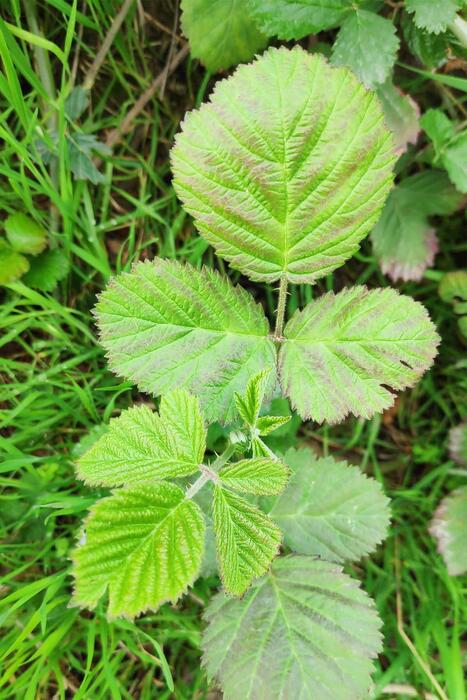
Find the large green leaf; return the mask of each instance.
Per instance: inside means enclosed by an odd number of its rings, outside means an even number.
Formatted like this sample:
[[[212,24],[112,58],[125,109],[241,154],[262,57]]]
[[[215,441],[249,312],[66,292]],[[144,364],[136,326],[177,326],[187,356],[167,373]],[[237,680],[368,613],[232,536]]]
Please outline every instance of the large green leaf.
[[[443,557],[450,575],[461,575],[467,572],[467,485],[458,489],[443,499],[436,512],[430,527],[430,532],[437,540],[439,552]]]
[[[376,480],[365,477],[359,469],[344,462],[336,462],[330,457],[318,460],[311,449],[290,449],[283,458],[292,470],[292,476],[286,490],[276,499],[269,500],[269,513],[282,529],[285,542],[293,551],[300,554],[317,555],[332,561],[356,560],[372,551],[384,538],[389,522],[388,500],[383,493],[380,485]]]
[[[239,492],[248,493],[259,495],[270,495],[280,493],[284,488],[288,480],[289,473],[285,464],[277,459],[274,460],[262,457],[257,457],[250,459],[246,459],[236,462],[230,463],[221,469],[218,475],[222,485]]]
[[[272,341],[268,336],[269,327],[263,311],[244,290],[231,284],[228,279],[206,268],[201,270],[169,260],[155,259],[154,261],[137,264],[130,273],[124,273],[113,279],[101,296],[95,310],[101,334],[101,341],[108,353],[110,367],[117,373],[136,382],[141,390],[156,394],[164,393],[177,387],[183,387],[199,396],[207,420],[230,420],[235,414],[234,393],[244,391],[250,377],[263,369],[275,367],[276,352]],[[271,371],[270,382],[275,382],[275,371]]]
[[[458,0],[406,0],[406,7],[408,12],[415,13],[415,22],[416,26],[435,34],[445,31],[449,23],[455,20],[457,12],[460,6]]]
[[[356,9],[344,22],[334,43],[331,62],[335,65],[346,66],[352,69],[361,81],[368,87],[374,88],[386,81],[396,60],[399,43],[394,25],[390,20],[363,9]]]
[[[436,234],[429,217],[436,215],[450,215],[461,205],[462,197],[455,189],[444,172],[436,170],[419,173],[405,178],[391,191],[379,220],[371,234],[374,252],[380,263],[382,271],[393,280],[421,280],[426,269],[433,264],[438,247]]]
[[[239,67],[231,78],[218,82],[210,102],[186,116],[172,152],[175,189],[202,234],[230,264],[255,280],[274,281],[285,275],[295,283],[312,282],[336,269],[357,250],[359,243],[375,223],[392,183],[392,168],[396,158],[391,135],[384,123],[384,117],[376,95],[367,91],[348,70],[331,68],[320,55],[310,55],[300,47],[269,50],[252,64]]]
[[[287,325],[284,332],[285,340],[280,351],[279,366],[283,390],[290,398],[292,404],[304,419],[309,418],[318,421],[339,422],[349,413],[367,418],[393,404],[395,396],[391,389],[400,390],[413,385],[433,362],[439,338],[425,308],[419,303],[388,288],[369,291],[365,286],[355,286],[335,294],[331,292],[312,302],[301,311],[297,311]]]
[[[108,589],[108,612],[110,617],[124,616],[131,618],[147,610],[156,610],[163,602],[170,601],[175,602],[195,579],[201,564],[204,548],[205,523],[199,505],[190,500],[186,500],[182,490],[171,484],[162,482],[156,485],[136,486],[116,491],[113,495],[98,502],[85,522],[84,541],[73,553],[75,584],[74,599],[77,605],[93,608]]]
[[[181,389],[162,397],[160,416],[144,405],[131,408],[125,411],[117,418],[111,420],[108,429],[78,461],[78,474],[81,479],[93,485],[116,486],[153,481],[170,477],[183,477],[197,472],[204,455],[206,434],[197,399]]]
[[[281,540],[281,532],[274,522],[257,507],[220,486],[214,488],[213,509],[213,519],[216,538],[216,546],[221,576],[226,592],[233,595],[242,595],[249,587],[254,579],[265,573],[273,558],[277,555]]]
[[[246,0],[182,0],[181,4],[182,12],[181,23],[184,34],[189,38],[191,53],[195,58],[199,58],[209,71],[214,72],[253,58],[256,52],[262,49],[266,46],[268,39],[259,29],[248,12],[248,4]]]
[[[352,7],[352,0],[247,0],[247,4],[253,17],[263,32],[269,36],[276,36],[282,40],[300,39],[310,34],[314,34],[337,26],[345,17]]]
[[[304,556],[291,556],[275,560],[270,573],[257,582],[242,600],[234,600],[220,594],[211,601],[206,613],[207,627],[203,637],[204,664],[210,677],[214,677],[222,684],[225,700],[349,700],[357,700],[368,697],[373,667],[372,660],[381,649],[380,622],[371,599],[359,588],[358,582],[343,573],[338,565]]]

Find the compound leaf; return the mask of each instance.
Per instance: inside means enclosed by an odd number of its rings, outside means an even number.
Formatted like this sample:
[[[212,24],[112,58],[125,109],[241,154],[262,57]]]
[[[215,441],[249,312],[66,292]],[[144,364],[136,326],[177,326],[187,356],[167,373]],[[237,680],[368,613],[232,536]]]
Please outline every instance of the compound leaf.
[[[300,47],[270,49],[252,64],[240,66],[232,77],[217,84],[210,102],[187,115],[172,152],[175,189],[202,235],[235,267],[253,279],[272,282],[285,274],[294,283],[312,282],[338,267],[358,249],[358,244],[375,223],[392,183],[392,168],[396,158],[391,134],[384,123],[384,117],[376,95],[367,91],[347,69],[330,67],[321,55],[310,55]]]
[[[248,588],[253,580],[265,573],[271,562],[278,553],[281,540],[281,532],[272,520],[259,509],[242,498],[217,485],[214,490],[213,505],[213,519],[216,538],[216,546],[220,572],[226,592],[232,595],[242,595]]]
[[[432,364],[439,338],[425,308],[419,303],[389,288],[370,290],[363,286],[356,286],[337,293],[329,292],[295,313],[284,329],[285,340],[279,354],[279,366],[283,390],[303,418],[336,423],[350,414],[367,418],[393,405],[395,396],[388,388],[400,390],[413,385]]]
[[[0,239],[0,285],[5,285],[16,281],[29,269],[30,265],[27,258],[13,249],[6,241]]]
[[[393,281],[402,280],[420,280],[427,268],[433,264],[438,245],[435,231],[430,222],[429,217],[435,215],[447,215],[452,213],[460,206],[462,198],[449,181],[448,177],[441,171],[427,171],[406,178],[392,190],[386,202],[380,219],[371,234],[374,252],[384,273],[389,275]]]
[[[430,527],[430,532],[437,541],[439,553],[443,556],[450,576],[463,575],[467,570],[467,485],[458,489],[443,499],[436,512]]]
[[[10,244],[15,251],[32,255],[36,255],[43,251],[47,244],[47,231],[33,219],[21,213],[16,213],[7,217],[4,224],[6,235]]]
[[[399,43],[394,25],[390,20],[368,11],[357,8],[343,23],[333,47],[331,64],[350,67],[354,72],[367,87],[374,88],[386,81],[396,60]]]
[[[429,32],[436,34],[443,32],[447,29],[448,24],[454,21],[459,7],[459,2],[456,0],[406,0],[406,8],[409,13],[414,13],[414,19],[416,26]]]
[[[285,464],[278,460],[272,460],[267,458],[257,457],[258,458],[246,459],[226,465],[218,474],[221,485],[239,492],[261,495],[270,495],[280,493],[284,488],[288,480],[289,472]]]
[[[204,455],[206,435],[197,399],[186,392],[178,390],[162,398],[160,417],[144,405],[130,408],[109,423],[108,429],[78,461],[78,476],[92,485],[116,486],[153,481],[170,477],[183,477],[197,472]]]
[[[101,341],[108,353],[110,367],[118,374],[135,381],[141,390],[158,395],[179,386],[199,396],[207,419],[229,421],[235,414],[234,393],[244,391],[250,377],[262,369],[275,367],[276,357],[274,345],[268,337],[269,326],[263,311],[243,289],[233,286],[228,279],[209,269],[198,270],[188,265],[182,265],[174,261],[156,259],[151,262],[138,263],[130,273],[123,273],[112,280],[101,296],[96,308],[97,319],[101,334]],[[271,381],[275,382],[275,372],[271,372]]]
[[[214,72],[251,59],[257,52],[266,46],[268,39],[259,29],[248,12],[248,0],[231,0],[227,2],[223,0],[182,0],[181,6],[182,10],[181,24],[183,32],[189,38],[191,54],[196,58],[200,59],[209,71]]]
[[[299,450],[290,449],[283,458],[292,470],[292,475],[286,490],[276,499],[269,499],[269,513],[282,529],[285,543],[296,553],[319,556],[327,560],[341,562],[348,560],[357,560],[373,551],[385,536],[389,522],[389,502],[377,481],[366,477],[356,466],[348,466],[346,462],[337,462],[330,458],[317,459],[312,450],[307,448]]]
[[[382,105],[387,125],[394,135],[395,145],[398,153],[401,154],[407,149],[408,144],[416,144],[420,130],[420,126],[419,122],[420,112],[418,105],[410,96],[405,94],[393,84],[390,78],[385,83],[378,88],[377,93]]]
[[[351,0],[247,0],[248,7],[253,17],[262,31],[269,36],[275,36],[283,40],[300,39],[310,34],[314,34],[334,27],[341,23],[352,6]]]
[[[247,426],[255,427],[264,398],[265,393],[268,383],[270,372],[269,368],[259,373],[250,379],[247,385],[244,395],[236,394],[235,399],[236,407],[240,417]]]
[[[372,601],[359,587],[358,582],[342,572],[338,565],[304,556],[288,556],[274,560],[270,573],[257,582],[242,600],[230,599],[221,593],[211,600],[206,613],[207,626],[202,639],[203,662],[210,677],[214,677],[222,684],[225,700],[248,700],[293,698],[297,700],[357,700],[368,696],[374,659],[381,648],[380,622]]]
[[[60,249],[56,249],[48,250],[42,253],[35,258],[31,260],[29,270],[24,277],[23,282],[30,287],[44,291],[51,291],[56,287],[57,283],[67,275],[70,267],[69,259]]]
[[[155,610],[166,601],[175,602],[193,582],[199,570],[203,556],[205,528],[202,512],[197,504],[190,500],[186,500],[182,490],[171,484],[162,482],[155,485],[137,486],[116,491],[113,495],[98,502],[85,522],[84,541],[73,553],[74,574],[76,582],[74,598],[77,605],[93,608],[108,589],[108,613],[110,617],[126,616],[131,618],[147,610]]]

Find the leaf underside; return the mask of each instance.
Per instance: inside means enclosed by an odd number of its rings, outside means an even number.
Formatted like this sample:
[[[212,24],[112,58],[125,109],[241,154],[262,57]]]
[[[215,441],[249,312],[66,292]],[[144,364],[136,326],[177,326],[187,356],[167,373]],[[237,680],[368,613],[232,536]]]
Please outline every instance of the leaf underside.
[[[373,667],[372,660],[381,648],[380,622],[371,600],[358,586],[358,582],[344,574],[338,565],[304,556],[289,556],[275,560],[270,573],[256,583],[242,600],[230,599],[220,592],[209,604],[206,614],[208,625],[202,639],[203,661],[209,675],[220,680],[226,700],[282,700],[286,698],[297,700],[358,700],[368,695]]]
[[[437,541],[439,552],[443,557],[450,575],[463,575],[467,570],[467,485],[458,489],[443,499],[436,512],[430,527],[430,532]]]
[[[216,546],[220,573],[226,593],[233,595],[242,595],[249,587],[254,579],[265,573],[272,560],[278,553],[281,540],[281,532],[272,520],[260,510],[242,498],[217,485],[214,490],[213,507],[213,519],[216,536]]]
[[[276,499],[270,499],[268,512],[282,529],[285,543],[297,554],[317,555],[329,561],[357,560],[375,549],[385,536],[389,522],[388,500],[376,480],[365,477],[359,469],[344,462],[336,462],[331,457],[318,459],[310,449],[289,449],[283,460],[292,468],[292,477],[285,491]]]
[[[426,369],[430,367],[436,354],[439,338],[426,310],[422,305],[390,288],[370,290],[360,285],[335,294],[331,292],[315,300],[301,311],[297,311],[285,327],[284,333],[285,339],[279,355],[279,372],[283,390],[302,418],[335,423],[345,418],[349,413],[366,418],[391,406],[395,397],[391,390],[400,390],[414,385]]]
[[[200,232],[231,265],[255,280],[272,282],[285,274],[294,283],[310,283],[337,268],[357,250],[360,240],[373,228],[392,183],[392,168],[396,158],[392,136],[388,130],[376,95],[365,90],[348,69],[330,67],[321,56],[309,54],[299,47],[269,50],[251,64],[239,67],[233,76],[217,83],[210,101],[186,117],[171,153],[175,189]]]
[[[122,616],[131,618],[147,610],[155,610],[166,601],[175,602],[194,580],[200,568],[204,549],[205,525],[202,513],[198,505],[190,500],[186,500],[183,490],[171,484],[162,482],[154,486],[137,486],[116,491],[113,495],[98,502],[93,508],[85,524],[85,542],[74,551],[73,558],[75,582],[74,601],[79,606],[93,608],[108,589],[108,613],[110,618]]]
[[[135,382],[141,390],[153,394],[162,394],[179,387],[186,389],[199,397],[207,421],[221,420],[227,422],[235,415],[234,393],[244,391],[250,377],[264,369],[275,367],[276,353],[273,343],[268,337],[269,327],[263,311],[243,289],[233,286],[228,279],[206,268],[200,270],[168,260],[156,259],[151,262],[138,263],[130,273],[123,273],[112,280],[100,297],[95,311],[103,345],[107,352],[110,367],[114,372]],[[275,380],[275,371],[271,371],[271,386]]]

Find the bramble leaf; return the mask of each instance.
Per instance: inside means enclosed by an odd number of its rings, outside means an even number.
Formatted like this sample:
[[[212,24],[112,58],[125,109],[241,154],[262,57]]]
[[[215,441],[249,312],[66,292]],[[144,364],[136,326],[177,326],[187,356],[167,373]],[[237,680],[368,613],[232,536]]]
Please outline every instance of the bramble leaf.
[[[437,34],[446,30],[449,23],[454,22],[460,3],[456,0],[406,0],[406,8],[408,12],[415,14],[414,20],[417,27],[424,29],[432,33]]]
[[[346,462],[337,462],[330,457],[318,459],[311,449],[306,448],[298,450],[289,449],[283,460],[292,468],[292,475],[286,490],[275,499],[268,499],[268,512],[282,529],[285,543],[296,553],[319,556],[327,560],[341,562],[348,560],[357,560],[373,551],[384,538],[389,524],[389,502],[377,481],[366,477],[356,466],[348,466]]]
[[[226,465],[218,474],[221,485],[239,492],[260,495],[270,495],[280,493],[284,488],[288,480],[289,474],[289,470],[283,462],[266,458],[254,458],[252,459],[246,459]]]
[[[220,572],[226,592],[232,595],[242,595],[249,587],[253,579],[263,575],[278,552],[281,540],[281,532],[274,522],[258,508],[242,498],[217,485],[214,490],[213,507],[213,518],[216,537],[216,546]]]
[[[459,464],[467,466],[467,420],[449,431],[449,449],[450,457]]]
[[[248,427],[255,427],[259,414],[269,382],[270,376],[270,368],[259,373],[251,378],[248,383],[244,395],[235,394],[235,404],[240,417]]]
[[[16,251],[20,253],[25,253],[33,256],[42,252],[45,248],[47,244],[47,231],[33,219],[21,213],[17,213],[9,216],[4,222],[5,232],[11,247]]]
[[[439,338],[425,308],[419,303],[388,288],[368,291],[364,286],[355,286],[335,294],[331,292],[322,296],[294,314],[284,329],[285,341],[282,346],[279,357],[280,378],[284,393],[289,396],[292,404],[304,419],[311,418],[319,423],[324,420],[334,423],[344,419],[349,413],[367,418],[393,405],[395,396],[390,389],[400,390],[413,385],[432,364]]]
[[[441,298],[447,303],[452,303],[454,312],[459,315],[458,324],[461,332],[467,339],[467,270],[457,270],[446,273],[441,280],[438,291]]]
[[[74,600],[78,606],[94,608],[107,589],[109,598],[108,613],[111,618],[121,616],[131,618],[147,610],[155,610],[166,601],[175,602],[193,582],[199,570],[203,556],[205,528],[203,515],[198,505],[185,497],[181,489],[169,483],[162,482],[155,485],[136,486],[117,490],[112,496],[100,500],[93,508],[85,524],[85,540],[73,553],[75,583]]]
[[[420,112],[418,105],[410,96],[405,94],[393,84],[390,77],[385,83],[378,87],[377,93],[382,105],[387,126],[393,133],[397,152],[401,155],[407,148],[408,144],[416,144],[420,130],[420,126],[419,122]]]
[[[386,202],[380,219],[371,234],[374,252],[380,263],[383,273],[388,274],[393,281],[402,280],[420,280],[426,269],[433,264],[438,247],[435,231],[428,218],[434,215],[447,215],[452,213],[461,205],[462,198],[442,171],[434,170],[421,173],[405,178],[391,192]]]
[[[191,53],[194,57],[200,59],[209,71],[214,72],[251,59],[255,54],[266,46],[268,39],[259,29],[249,13],[247,0],[231,0],[227,2],[219,0],[182,0],[181,5],[182,11],[181,24],[183,32],[189,40]]]
[[[310,55],[300,47],[270,49],[252,64],[240,66],[231,78],[217,83],[211,101],[186,117],[172,151],[172,164],[176,191],[200,232],[231,265],[255,280],[272,282],[285,274],[290,281],[297,283],[312,282],[342,265],[358,248],[359,243],[376,222],[392,183],[392,168],[396,158],[391,134],[387,129],[377,97],[365,89],[348,70],[331,68],[320,55]]]
[[[288,423],[291,419],[291,415],[287,416],[263,416],[258,419],[256,425],[258,431],[261,436],[266,436]]]
[[[31,260],[29,270],[23,278],[24,283],[30,287],[44,291],[52,291],[56,286],[68,273],[70,266],[69,260],[62,250],[58,249],[47,250],[35,258]]]
[[[17,280],[29,269],[30,265],[27,258],[13,249],[6,241],[0,239],[0,285],[8,284]]]
[[[144,405],[133,407],[125,411],[117,418],[111,420],[107,430],[78,461],[78,474],[81,479],[93,485],[116,486],[149,482],[170,477],[183,477],[197,472],[204,455],[206,434],[197,399],[184,391],[178,390],[163,397],[159,416]]]
[[[276,354],[274,346],[268,335],[269,327],[263,311],[243,289],[233,286],[228,279],[209,269],[198,270],[188,265],[182,265],[174,261],[156,259],[152,262],[138,263],[130,273],[123,273],[112,280],[101,296],[96,308],[96,313],[102,344],[107,351],[111,369],[120,375],[135,381],[141,390],[154,394],[162,394],[177,387],[184,388],[199,396],[207,421],[217,420],[228,421],[235,415],[234,393],[244,391],[250,377],[261,370],[275,366]],[[271,380],[275,381],[275,372],[271,371]]]
[[[206,613],[207,627],[203,635],[202,646],[204,652],[203,661],[209,677],[215,677],[223,688],[225,700],[293,699],[298,700],[359,700],[368,695],[374,659],[381,648],[380,622],[372,600],[359,587],[358,582],[342,572],[338,565],[304,556],[290,556],[275,559],[269,574],[253,584],[252,588],[242,600],[230,599],[220,592],[210,603]]]
[[[437,540],[439,553],[443,556],[450,576],[463,575],[467,570],[467,486],[459,488],[443,499],[436,512],[430,527],[430,533]]]
[[[351,0],[247,0],[248,8],[262,31],[269,36],[275,36],[283,40],[300,39],[310,34],[314,34],[334,27],[341,23],[353,6]]]
[[[396,60],[399,44],[395,27],[391,21],[372,12],[356,8],[354,12],[347,17],[340,30],[333,46],[331,62],[334,65],[349,67],[367,87],[374,88],[386,81]]]

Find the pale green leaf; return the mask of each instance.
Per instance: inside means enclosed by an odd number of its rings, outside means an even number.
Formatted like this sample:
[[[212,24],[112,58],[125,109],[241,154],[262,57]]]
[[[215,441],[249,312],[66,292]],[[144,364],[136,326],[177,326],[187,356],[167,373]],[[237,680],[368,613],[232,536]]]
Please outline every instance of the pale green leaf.
[[[15,251],[32,255],[36,255],[43,251],[47,244],[47,231],[33,219],[21,213],[17,213],[9,216],[4,222],[5,231],[9,242]]]
[[[273,452],[259,437],[254,437],[251,441],[251,448],[253,457],[267,457],[273,460],[276,459],[276,455]]]
[[[356,466],[349,466],[343,461],[337,462],[331,457],[318,459],[311,449],[305,448],[300,450],[290,449],[283,458],[292,470],[292,475],[286,490],[276,499],[269,499],[268,512],[282,529],[285,543],[296,553],[319,556],[331,561],[357,560],[373,551],[386,535],[389,522],[389,502],[377,481],[366,477]]]
[[[169,260],[155,259],[154,261],[137,264],[130,273],[123,273],[112,280],[101,296],[96,308],[97,321],[101,334],[101,341],[108,354],[110,367],[118,374],[136,382],[141,390],[154,394],[162,394],[177,387],[182,387],[199,396],[207,420],[230,421],[235,415],[234,393],[244,391],[250,377],[261,370],[275,367],[276,355],[273,343],[268,336],[269,328],[263,311],[243,289],[233,286],[228,279],[206,268],[201,270]]]
[[[215,677],[222,686],[225,700],[360,700],[368,697],[374,658],[381,649],[380,622],[372,600],[359,588],[358,582],[342,572],[338,565],[304,556],[289,556],[275,560],[270,573],[257,582],[242,600],[229,599],[221,593],[212,600],[206,612],[207,627],[203,636],[202,646],[204,653],[203,662],[210,677]]]
[[[0,239],[0,285],[8,284],[17,280],[25,273],[28,271],[30,265],[28,259],[16,251],[4,240]]]
[[[402,280],[420,280],[428,266],[432,266],[438,249],[436,234],[429,217],[435,215],[447,215],[452,213],[460,206],[462,198],[443,171],[433,170],[407,177],[391,191],[379,220],[371,234],[374,252],[384,273],[389,275],[393,281]]]
[[[277,555],[281,541],[281,532],[274,522],[258,508],[242,498],[217,485],[214,490],[213,507],[213,518],[216,537],[216,546],[220,572],[226,592],[233,595],[242,595],[248,588],[254,579],[265,573],[274,557]]]
[[[265,395],[266,389],[270,387],[270,379],[271,371],[268,369],[257,374],[250,379],[247,385],[244,395],[236,394],[235,399],[236,408],[240,417],[248,427],[255,427],[258,417]]]
[[[259,418],[256,424],[257,429],[261,436],[266,436],[288,423],[291,419],[291,415],[287,416],[271,416],[267,415]]]
[[[300,39],[310,34],[314,34],[334,27],[341,23],[352,7],[352,0],[248,0],[247,5],[253,17],[262,31],[269,36],[276,36],[283,40]]]
[[[59,249],[52,249],[42,253],[31,261],[29,270],[23,278],[24,283],[30,287],[44,291],[52,291],[60,281],[68,274],[70,266],[68,257]]]
[[[416,144],[420,130],[419,120],[420,112],[418,105],[410,96],[405,94],[393,84],[390,78],[385,83],[378,88],[377,93],[382,105],[387,126],[392,131],[397,151],[401,154],[407,149],[408,144]]]
[[[467,572],[467,485],[458,489],[443,499],[436,512],[430,527],[430,532],[437,541],[439,553],[443,556],[448,572],[452,576],[461,575]]]
[[[440,156],[445,145],[454,137],[456,132],[453,122],[446,116],[442,110],[436,109],[428,109],[423,115],[421,119],[421,125],[433,143],[437,155]]]
[[[353,70],[360,80],[368,87],[374,88],[386,81],[396,60],[399,46],[399,40],[396,34],[396,29],[391,21],[372,12],[360,9],[356,9],[344,22],[334,43],[331,62],[333,65],[346,66]]]
[[[252,64],[239,67],[233,76],[217,83],[210,101],[186,117],[171,154],[175,189],[202,234],[230,264],[255,280],[272,282],[284,274],[294,283],[312,282],[342,265],[358,248],[359,243],[376,221],[392,183],[392,168],[396,158],[391,134],[384,123],[384,117],[376,95],[367,91],[347,69],[331,68],[321,55],[311,55],[298,46],[293,49],[270,49]]]
[[[108,591],[108,613],[110,617],[122,616],[131,618],[147,610],[155,610],[166,601],[175,602],[193,582],[199,572],[204,548],[205,525],[201,510],[193,501],[185,499],[183,490],[171,484],[162,482],[155,485],[137,486],[116,491],[113,495],[98,502],[85,522],[84,541],[73,553],[75,583],[74,600],[78,606],[94,608],[101,597]]]
[[[249,13],[247,0],[182,0],[181,5],[182,11],[181,24],[183,32],[189,40],[191,53],[194,57],[200,59],[209,71],[214,72],[251,59],[255,54],[266,46],[268,39],[259,29]]]
[[[218,475],[220,484],[233,490],[244,493],[249,493],[259,495],[270,495],[280,493],[284,488],[288,480],[289,472],[285,464],[277,459],[273,460],[259,457],[261,458],[246,459],[224,466]]]
[[[284,333],[285,339],[279,355],[281,382],[285,394],[289,396],[292,404],[304,419],[311,418],[316,421],[338,422],[350,414],[369,418],[377,412],[381,412],[393,404],[395,396],[391,389],[400,390],[414,385],[420,377],[432,364],[439,338],[425,308],[419,303],[389,288],[370,290],[363,286],[355,286],[335,294],[331,292],[312,302],[301,311],[297,311],[286,326]]]
[[[416,26],[429,32],[437,34],[446,30],[449,24],[455,20],[457,12],[460,6],[458,0],[406,0],[406,7],[407,11],[415,14],[414,19]]]
[[[177,391],[162,398],[160,416],[144,405],[134,407],[122,412],[121,416],[111,420],[108,429],[78,461],[78,476],[86,482],[94,485],[115,486],[154,481],[171,477],[183,477],[197,472],[204,456],[205,442],[205,431],[197,400],[183,391]]]
[[[442,162],[452,182],[461,193],[467,194],[467,129],[458,134],[448,145],[445,150],[442,157]]]
[[[451,458],[461,465],[467,466],[467,420],[449,431],[449,451]]]

